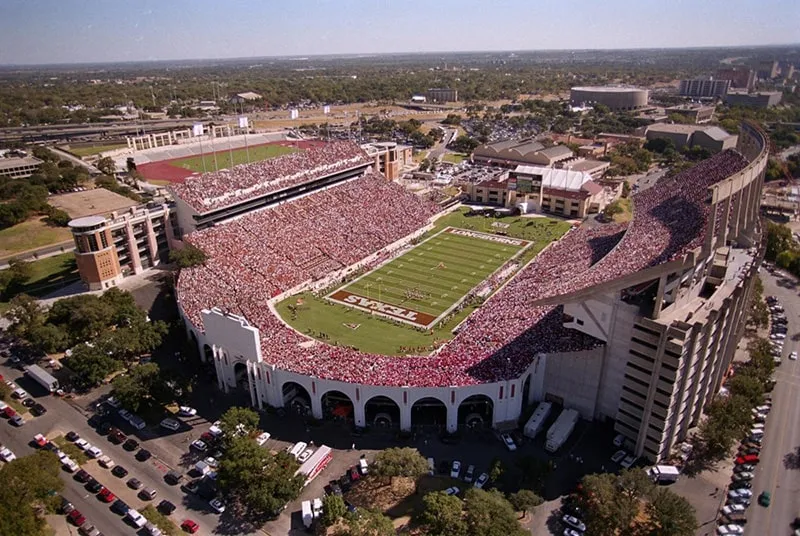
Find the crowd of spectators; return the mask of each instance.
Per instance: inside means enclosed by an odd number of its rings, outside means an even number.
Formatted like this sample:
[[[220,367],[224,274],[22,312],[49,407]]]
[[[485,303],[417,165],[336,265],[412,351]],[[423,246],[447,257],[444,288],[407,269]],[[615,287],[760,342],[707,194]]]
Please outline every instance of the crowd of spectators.
[[[305,150],[258,162],[238,165],[231,168],[188,177],[183,184],[177,184],[172,187],[174,193],[198,212],[202,213],[227,206],[318,179],[327,175],[368,163],[372,161],[358,145],[348,141],[338,141],[313,146]]]
[[[308,339],[271,314],[265,303],[270,297],[324,271],[352,264],[421,226],[437,209],[432,205],[377,176],[368,176],[190,236],[190,241],[210,254],[207,266],[185,270],[179,278],[178,293],[182,307],[195,326],[202,326],[200,310],[214,306],[243,316],[260,329],[262,352],[265,362],[277,368],[326,379],[375,385],[424,387],[487,383],[520,377],[539,353],[569,352],[595,349],[601,342],[578,331],[564,328],[560,305],[533,305],[539,300],[587,288],[672,259],[701,244],[713,210],[707,203],[707,188],[748,165],[745,159],[735,151],[725,151],[681,174],[634,196],[634,219],[631,223],[574,229],[548,247],[463,322],[454,338],[431,355],[402,357],[376,355],[317,341],[309,346]]]

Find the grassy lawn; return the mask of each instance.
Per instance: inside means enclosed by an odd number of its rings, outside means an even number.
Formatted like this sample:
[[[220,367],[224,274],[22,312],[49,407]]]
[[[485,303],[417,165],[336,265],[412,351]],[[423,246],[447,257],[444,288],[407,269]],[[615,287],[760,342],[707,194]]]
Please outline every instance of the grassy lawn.
[[[149,521],[158,527],[164,535],[173,536],[178,534],[178,527],[166,516],[162,514],[152,505],[149,505],[141,511],[141,514]]]
[[[117,144],[96,144],[76,146],[70,146],[68,151],[80,157],[92,156],[104,152],[127,147],[127,145],[122,143]]]
[[[44,218],[34,218],[5,229],[0,230],[0,258],[9,256],[13,254],[67,241],[72,239],[72,235],[67,227],[51,227],[44,222]]]
[[[410,521],[420,512],[423,506],[422,498],[429,492],[442,491],[452,486],[458,486],[464,492],[469,486],[462,481],[443,476],[434,476],[424,475],[419,480],[415,489],[413,479],[401,477],[392,479],[391,484],[387,484],[374,477],[368,477],[358,482],[346,495],[346,499],[360,508],[372,508],[377,509],[393,519],[402,518]]]
[[[70,252],[30,262],[31,277],[25,285],[20,289],[19,293],[26,293],[35,296],[39,296],[47,293],[58,287],[79,279],[74,254]]]
[[[426,353],[434,349],[435,345],[453,337],[451,330],[474,310],[475,306],[468,306],[447,321],[435,325],[432,330],[420,330],[408,325],[387,320],[351,307],[332,303],[325,299],[316,298],[309,292],[287,298],[276,305],[276,309],[283,319],[300,332],[313,337],[322,338],[325,342],[351,346],[367,352],[388,355],[402,355],[408,353]],[[509,225],[505,230],[508,236],[525,239],[534,242],[520,257],[520,262],[526,263],[548,244],[565,233],[571,227],[568,223],[548,218],[524,218],[520,217],[486,218],[479,216],[466,217],[467,208],[450,214],[437,221],[434,229],[427,233],[426,238],[449,226],[491,233],[493,223],[497,222]],[[461,260],[448,261],[444,263],[455,270]],[[377,288],[370,291],[372,297],[377,299]]]
[[[249,152],[249,162],[256,162],[295,152],[297,149],[280,145],[263,145],[254,147],[238,149],[232,151],[218,151],[216,154],[216,161],[219,169],[227,168],[248,162],[248,150]],[[215,168],[215,158],[213,154],[207,154],[203,156],[190,157],[173,161],[170,165],[190,170],[196,172],[213,171]],[[205,161],[205,167],[203,163],[203,158]],[[233,158],[231,162],[231,154]]]
[[[632,198],[619,198],[619,206],[625,210],[620,213],[613,216],[613,222],[620,223],[630,221],[632,217]]]
[[[85,464],[88,460],[88,458],[83,451],[82,451],[72,443],[68,441],[65,437],[60,435],[53,439],[52,442],[59,446],[60,449],[79,465]]]
[[[459,153],[447,153],[443,155],[443,161],[455,164],[459,164],[470,156]]]

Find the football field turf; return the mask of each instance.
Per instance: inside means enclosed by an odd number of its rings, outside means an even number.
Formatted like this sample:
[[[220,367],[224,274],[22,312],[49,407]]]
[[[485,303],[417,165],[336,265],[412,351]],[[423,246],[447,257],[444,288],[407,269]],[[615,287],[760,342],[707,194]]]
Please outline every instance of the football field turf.
[[[420,327],[428,328],[445,316],[474,288],[520,251],[532,244],[525,240],[448,227],[400,256],[331,293],[327,299],[346,305],[373,312]]]
[[[297,151],[296,148],[276,144],[260,145],[247,148],[241,148],[230,151],[223,150],[216,152],[216,164],[214,153],[209,153],[202,156],[195,156],[171,161],[170,165],[200,173],[220,169],[229,169],[233,166],[250,162],[251,163],[261,161]],[[204,166],[203,159],[206,161]]]

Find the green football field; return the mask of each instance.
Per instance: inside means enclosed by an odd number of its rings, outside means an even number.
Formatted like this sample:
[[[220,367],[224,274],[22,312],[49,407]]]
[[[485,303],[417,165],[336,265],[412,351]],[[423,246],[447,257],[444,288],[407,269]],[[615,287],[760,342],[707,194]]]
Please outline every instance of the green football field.
[[[518,239],[493,236],[478,232],[459,229],[445,229],[397,258],[330,294],[329,299],[362,309],[368,309],[421,326],[428,326],[459,301],[471,290],[521,250],[530,244]],[[396,307],[394,309],[384,309],[383,304]],[[463,236],[455,233],[467,233],[474,236]],[[504,243],[495,240],[514,242]]]
[[[229,169],[233,166],[265,160],[297,151],[296,148],[274,144],[272,145],[262,145],[246,148],[234,149],[230,151],[216,151],[216,164],[214,153],[180,159],[170,162],[170,165],[201,173],[207,171],[213,171],[217,169]]]

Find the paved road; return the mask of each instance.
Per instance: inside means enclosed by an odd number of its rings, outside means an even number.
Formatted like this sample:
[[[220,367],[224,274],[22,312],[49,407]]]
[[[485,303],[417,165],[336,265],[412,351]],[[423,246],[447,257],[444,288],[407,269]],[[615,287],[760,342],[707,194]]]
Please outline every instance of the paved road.
[[[447,145],[453,141],[456,138],[458,130],[456,129],[445,128],[445,131],[441,142],[436,145],[430,150],[429,157],[431,160],[435,159],[440,160],[447,151]]]
[[[762,277],[765,288],[765,295],[776,295],[784,307],[789,321],[789,335],[785,344],[783,362],[777,369],[777,383],[773,393],[773,408],[767,420],[761,460],[754,479],[753,490],[755,496],[766,490],[772,493],[771,507],[765,509],[754,502],[749,508],[746,536],[785,536],[791,532],[789,525],[800,512],[800,425],[800,361],[791,361],[786,358],[791,351],[800,349],[800,302],[795,282],[788,278],[771,276],[762,270]]]
[[[84,167],[91,175],[96,175],[101,174],[100,170],[93,165],[86,162],[81,159],[76,157],[69,153],[56,147],[48,146],[47,148],[52,152],[62,159],[68,160],[75,165],[80,167]]]
[[[205,502],[194,496],[187,496],[176,486],[168,486],[162,478],[170,468],[163,460],[172,458],[175,454],[165,452],[164,445],[138,437],[139,442],[154,454],[147,462],[135,461],[134,452],[128,452],[96,433],[87,423],[87,418],[68,402],[54,397],[44,396],[38,398],[49,411],[42,417],[28,417],[28,422],[18,429],[4,420],[0,420],[0,442],[12,449],[18,457],[33,453],[33,448],[28,444],[36,433],[41,433],[51,438],[71,430],[101,449],[119,465],[123,465],[131,473],[122,480],[113,476],[110,471],[102,468],[93,459],[82,467],[134,509],[140,510],[152,502],[139,499],[125,484],[129,478],[136,477],[147,486],[154,487],[158,493],[153,505],[166,498],[178,507],[171,517],[177,524],[188,517],[198,522],[202,528],[198,534],[210,534],[217,525],[219,517],[210,510]],[[66,484],[64,494],[87,518],[105,534],[136,534],[134,528],[125,524],[118,516],[109,510],[109,505],[100,502],[73,479],[71,474],[63,471],[62,476]],[[2,366],[0,371],[6,379],[14,379],[32,394],[38,393],[27,378],[20,379],[21,371]]]

